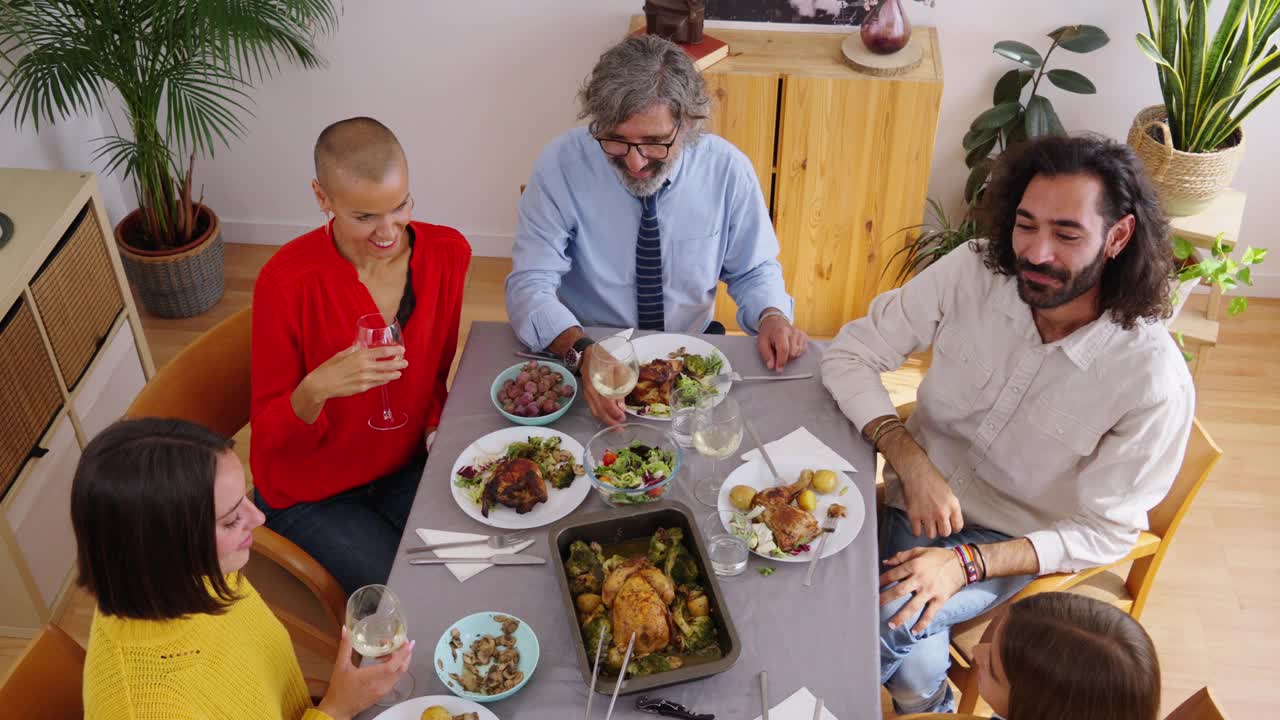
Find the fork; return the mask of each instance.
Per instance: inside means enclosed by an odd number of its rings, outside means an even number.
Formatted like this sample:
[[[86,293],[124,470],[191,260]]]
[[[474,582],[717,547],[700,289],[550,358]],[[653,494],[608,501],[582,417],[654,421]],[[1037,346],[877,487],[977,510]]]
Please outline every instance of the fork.
[[[503,535],[490,536],[485,540],[476,540],[458,541],[411,548],[406,552],[412,554],[426,552],[442,549],[472,545],[486,544],[491,548],[496,550],[511,547],[523,542],[526,538],[525,534],[521,532],[516,532]]]
[[[807,587],[812,585],[817,565],[822,555],[829,537],[835,532],[839,520],[839,516],[828,516],[821,529],[821,537],[813,551],[813,555],[810,561],[803,584]]]
[[[721,383],[729,381],[736,382],[761,381],[771,381],[792,380],[809,379],[813,377],[813,373],[803,373],[783,375],[770,375],[744,376],[736,371],[732,371],[723,373],[704,379],[704,382]]]

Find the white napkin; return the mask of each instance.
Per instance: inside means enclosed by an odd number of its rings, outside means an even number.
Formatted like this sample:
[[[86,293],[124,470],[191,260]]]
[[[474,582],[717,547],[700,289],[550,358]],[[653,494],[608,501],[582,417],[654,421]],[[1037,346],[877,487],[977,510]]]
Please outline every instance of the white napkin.
[[[812,466],[847,472],[857,472],[855,467],[840,455],[823,443],[803,426],[785,436],[765,445],[772,459],[779,461],[786,459],[800,461]],[[759,449],[753,449],[741,456],[742,461],[748,462],[760,458]]]
[[[787,699],[770,709],[769,720],[813,720],[817,699],[806,687],[802,687]],[[839,720],[829,709],[824,706],[822,718],[826,720]],[[756,720],[761,720],[761,716],[757,716]]]
[[[614,336],[620,337],[625,340],[629,340],[631,338],[635,328],[629,328],[616,333]]]
[[[446,548],[432,553],[438,557],[487,557],[497,554],[513,554],[519,552],[533,544],[534,540],[526,540],[512,547],[496,550],[489,547],[483,542],[489,537],[485,535],[425,529],[420,528],[415,531],[425,545],[430,545],[473,540],[482,541],[478,544],[460,547]],[[445,565],[461,583],[494,565],[490,564],[467,563]]]

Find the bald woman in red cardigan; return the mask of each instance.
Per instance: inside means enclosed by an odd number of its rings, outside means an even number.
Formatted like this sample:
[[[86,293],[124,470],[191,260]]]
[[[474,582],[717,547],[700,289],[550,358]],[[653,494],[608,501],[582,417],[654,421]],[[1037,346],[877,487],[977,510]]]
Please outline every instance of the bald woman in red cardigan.
[[[406,157],[393,132],[372,118],[351,118],[326,127],[316,142],[313,189],[327,224],[287,243],[267,263],[257,279],[253,303],[251,457],[256,504],[267,515],[267,526],[298,544],[328,569],[349,593],[364,585],[385,582],[401,538],[426,456],[425,438],[437,426],[447,396],[446,379],[456,350],[464,283],[472,250],[463,235],[451,228],[414,221]],[[404,345],[366,349],[355,347],[357,319],[375,313],[400,323]],[[391,431],[372,428],[368,418],[381,411],[384,385],[395,409],[407,413],[407,423]]]

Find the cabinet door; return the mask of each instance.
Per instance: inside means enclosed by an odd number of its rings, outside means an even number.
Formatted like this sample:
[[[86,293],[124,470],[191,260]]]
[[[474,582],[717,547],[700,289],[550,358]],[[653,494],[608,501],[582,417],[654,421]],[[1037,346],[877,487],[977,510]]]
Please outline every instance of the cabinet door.
[[[74,405],[82,429],[86,438],[91,439],[103,429],[122,416],[145,383],[145,378],[129,322],[122,322],[99,354],[76,394]]]
[[[727,139],[741,150],[750,160],[756,172],[766,205],[772,208],[772,202],[780,76],[776,74],[721,73],[709,72],[705,77],[713,102],[712,115],[706,130]],[[725,284],[719,283],[716,305],[716,318],[730,330],[737,330],[736,305],[728,295]]]
[[[43,445],[49,452],[42,457],[31,461],[5,499],[4,515],[46,606],[52,605],[75,563],[76,545],[70,519],[70,489],[81,452],[69,420],[64,413],[53,425]]]
[[[891,286],[896,267],[886,270],[896,250],[903,246],[904,237],[896,231],[920,223],[924,212],[942,83],[885,80],[871,77],[857,78],[784,77],[774,218],[782,248],[781,259],[788,289],[797,302],[797,325],[817,337],[831,337],[847,322],[865,315],[871,299]]]

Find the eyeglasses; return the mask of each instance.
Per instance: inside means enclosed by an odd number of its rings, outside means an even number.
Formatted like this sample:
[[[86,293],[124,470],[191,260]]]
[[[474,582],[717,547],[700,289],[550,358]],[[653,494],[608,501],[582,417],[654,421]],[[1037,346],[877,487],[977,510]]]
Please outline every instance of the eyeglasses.
[[[670,142],[662,143],[633,143],[616,139],[595,137],[604,153],[612,157],[625,158],[634,147],[642,158],[650,160],[663,160],[669,156],[671,147],[675,144],[681,125],[677,123]]]

